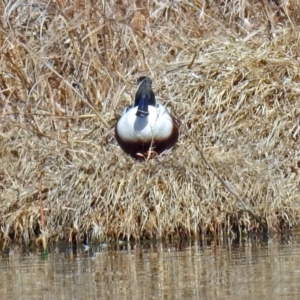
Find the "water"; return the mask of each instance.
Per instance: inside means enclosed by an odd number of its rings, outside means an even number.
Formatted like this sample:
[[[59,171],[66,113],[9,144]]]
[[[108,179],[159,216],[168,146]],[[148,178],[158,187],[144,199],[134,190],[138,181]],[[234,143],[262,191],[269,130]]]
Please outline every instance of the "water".
[[[120,245],[116,251],[113,247],[92,247],[86,251],[82,246],[77,249],[53,248],[47,257],[42,257],[38,251],[34,253],[20,248],[15,248],[8,253],[3,253],[0,262],[0,285],[1,299],[178,299],[300,299],[300,236],[292,236],[289,241],[283,241],[279,238],[274,238],[267,243],[261,242],[244,243],[240,245],[230,245],[220,246],[213,244],[204,246],[197,243],[170,245],[157,244],[153,245]]]

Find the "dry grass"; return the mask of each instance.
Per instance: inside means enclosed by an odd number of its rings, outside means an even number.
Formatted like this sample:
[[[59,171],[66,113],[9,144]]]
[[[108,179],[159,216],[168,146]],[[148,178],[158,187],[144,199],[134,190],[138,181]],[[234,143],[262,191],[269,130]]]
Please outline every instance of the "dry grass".
[[[300,208],[299,99],[300,90],[299,5],[297,0],[285,1],[209,1],[119,1],[67,0],[47,1],[3,0],[0,5],[1,18],[0,33],[0,159],[0,239],[7,241],[13,239],[27,242],[41,235],[49,241],[88,237],[92,239],[162,237],[182,235],[215,234],[241,229],[251,232],[258,230],[261,226],[209,169],[201,157],[201,148],[209,163],[230,188],[241,197],[249,210],[264,221],[272,231],[299,225]],[[115,141],[113,128],[124,106],[131,103],[136,89],[136,78],[145,74],[152,77],[157,98],[179,117],[182,123],[180,139],[176,147],[158,158],[141,163],[125,155]]]

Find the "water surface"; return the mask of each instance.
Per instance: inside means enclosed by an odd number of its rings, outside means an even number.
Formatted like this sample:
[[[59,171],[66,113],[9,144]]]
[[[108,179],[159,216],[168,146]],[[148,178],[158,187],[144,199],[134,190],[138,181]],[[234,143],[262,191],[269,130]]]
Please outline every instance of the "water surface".
[[[82,247],[68,249],[57,246],[51,250],[47,257],[42,257],[38,250],[34,252],[16,247],[11,247],[10,251],[3,253],[0,262],[0,290],[2,299],[180,299],[300,299],[300,236],[295,235],[289,240],[282,240],[279,236],[267,242],[247,242],[236,245],[202,245],[198,242],[192,243],[137,245],[130,245],[126,244],[115,247],[91,246],[88,250]]]

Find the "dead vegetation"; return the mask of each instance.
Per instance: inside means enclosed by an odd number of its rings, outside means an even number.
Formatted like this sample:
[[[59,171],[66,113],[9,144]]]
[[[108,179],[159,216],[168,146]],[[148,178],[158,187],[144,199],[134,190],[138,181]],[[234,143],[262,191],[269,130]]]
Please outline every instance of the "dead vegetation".
[[[0,5],[1,20],[0,29],[0,212],[1,240],[29,241],[38,237],[48,241],[81,239],[86,236],[92,239],[170,237],[228,233],[239,230],[250,232],[261,230],[261,224],[253,217],[252,213],[265,223],[270,230],[279,231],[299,225],[300,208],[299,173],[300,162],[299,151],[299,97],[300,91],[299,4],[297,0],[286,1],[209,1],[95,1],[67,0],[47,1],[3,0]],[[157,158],[141,163],[125,155],[115,141],[113,128],[124,106],[131,104],[136,88],[136,79],[142,75],[151,76],[157,98],[177,115],[182,123],[179,142],[174,149]],[[243,200],[250,214],[241,203],[216,177],[202,159],[201,148],[210,165],[231,190]]]

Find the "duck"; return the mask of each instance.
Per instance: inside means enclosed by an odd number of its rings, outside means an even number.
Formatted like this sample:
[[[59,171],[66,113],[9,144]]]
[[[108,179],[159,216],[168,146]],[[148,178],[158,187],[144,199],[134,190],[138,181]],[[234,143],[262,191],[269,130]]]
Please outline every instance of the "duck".
[[[125,108],[115,127],[115,136],[119,145],[124,152],[137,159],[149,157],[150,152],[158,155],[173,147],[176,143],[179,137],[178,123],[175,117],[171,115],[164,105],[157,102],[152,87],[152,81],[149,77],[143,76],[138,78],[138,89],[135,96],[134,104]]]

